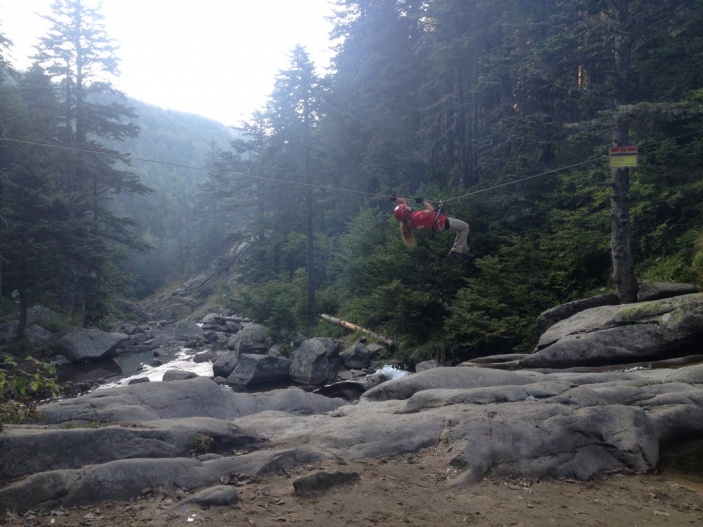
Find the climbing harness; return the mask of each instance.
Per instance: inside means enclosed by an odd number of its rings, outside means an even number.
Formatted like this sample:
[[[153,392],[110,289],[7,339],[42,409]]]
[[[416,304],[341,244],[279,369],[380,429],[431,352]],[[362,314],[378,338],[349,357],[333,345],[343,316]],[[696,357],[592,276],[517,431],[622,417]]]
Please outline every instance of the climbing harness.
[[[442,213],[443,205],[444,201],[440,201],[438,206],[435,210],[436,215],[432,226],[432,232],[431,236],[433,240],[434,239],[435,233],[437,230],[437,225],[439,222],[440,216]]]

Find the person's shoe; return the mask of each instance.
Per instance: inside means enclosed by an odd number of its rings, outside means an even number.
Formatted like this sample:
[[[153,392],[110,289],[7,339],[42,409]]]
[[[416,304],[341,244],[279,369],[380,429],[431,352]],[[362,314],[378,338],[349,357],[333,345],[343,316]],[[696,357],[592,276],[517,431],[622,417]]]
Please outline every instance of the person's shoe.
[[[458,261],[465,262],[469,262],[475,259],[474,255],[470,253],[460,253],[456,251],[451,251],[448,256],[449,256]]]

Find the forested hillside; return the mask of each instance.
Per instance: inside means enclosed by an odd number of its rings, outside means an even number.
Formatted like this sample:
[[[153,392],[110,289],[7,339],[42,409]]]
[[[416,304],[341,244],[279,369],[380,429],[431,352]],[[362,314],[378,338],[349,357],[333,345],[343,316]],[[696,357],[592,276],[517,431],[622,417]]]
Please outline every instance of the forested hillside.
[[[127,262],[130,278],[129,297],[138,299],[152,294],[171,279],[176,279],[192,272],[222,251],[207,247],[207,241],[202,234],[206,230],[203,226],[207,221],[208,205],[198,198],[200,186],[207,180],[208,153],[213,147],[224,148],[234,137],[233,131],[220,123],[195,115],[166,110],[130,99],[128,104],[135,109],[140,132],[138,137],[113,145],[115,149],[129,153],[132,160],[132,169],[153,192],[146,196],[118,196],[116,207],[120,214],[133,218],[140,236],[152,248],[148,251],[130,255]]]
[[[336,329],[320,322],[320,312],[338,316],[398,340],[398,353],[412,360],[531,350],[536,340],[535,316],[554,304],[611,289],[626,302],[644,279],[703,283],[703,0],[541,0],[533,2],[454,0],[338,0],[334,35],[339,41],[331,72],[319,72],[303,47],[291,51],[290,67],[279,74],[269,100],[227,144],[229,132],[209,121],[152,109],[129,100],[102,82],[81,82],[55,59],[60,43],[44,40],[45,54],[32,70],[11,77],[9,61],[0,60],[4,72],[0,114],[3,138],[64,146],[51,151],[20,143],[0,142],[0,168],[3,172],[3,295],[20,288],[24,301],[39,299],[94,323],[107,317],[106,298],[149,294],[170,277],[183,276],[227,248],[235,236],[252,242],[237,286],[221,292],[221,300],[272,328],[324,334]],[[442,203],[445,214],[469,222],[473,263],[447,259],[454,233],[416,231],[417,249],[407,249],[401,240],[390,194]],[[638,145],[637,167],[609,168],[608,147]],[[131,153],[131,168],[112,155]],[[75,37],[67,26],[63,31],[68,43]],[[208,172],[186,168],[208,166]],[[242,218],[253,220],[242,230]]]

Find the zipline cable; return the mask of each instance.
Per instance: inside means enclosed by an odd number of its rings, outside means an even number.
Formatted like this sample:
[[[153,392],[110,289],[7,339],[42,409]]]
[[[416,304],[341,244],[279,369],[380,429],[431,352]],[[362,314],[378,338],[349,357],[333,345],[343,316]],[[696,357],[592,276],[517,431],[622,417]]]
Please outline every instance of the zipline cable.
[[[443,199],[444,203],[452,201],[499,188],[507,186],[554,173],[575,168],[576,167],[602,160],[599,158],[593,158],[586,161],[567,166],[561,167],[541,173],[511,181],[501,184],[481,189],[465,194],[451,198]]]
[[[120,159],[126,162],[133,161],[137,161],[178,168],[187,169],[220,174],[230,174],[246,178],[262,180],[280,183],[284,183],[308,187],[352,193],[375,197],[380,195],[378,194],[341,188],[289,180],[261,176],[257,176],[236,172],[212,169],[149,159],[129,156],[124,154],[95,151],[45,143],[14,139],[0,137],[0,141],[50,148],[81,153],[86,153],[95,155]]]
[[[444,203],[467,197],[503,187],[540,177],[566,170],[572,169],[579,166],[589,164],[601,160],[601,157],[595,157],[588,160],[568,166],[561,167],[537,174],[514,180],[493,186],[481,189],[465,194],[451,198],[447,198],[441,201]],[[692,135],[699,134],[698,130],[690,133],[683,134],[640,146],[639,148],[646,148],[660,144],[669,141],[674,140]]]
[[[354,190],[289,180],[217,170],[143,158],[133,157],[124,154],[94,151],[58,145],[0,137],[0,141],[43,147],[116,158],[126,161],[138,161],[172,167],[222,174],[231,174],[247,178],[295,185],[356,194],[378,198],[385,198],[385,195]],[[445,203],[515,184],[556,173],[599,161],[602,157],[595,157],[588,160],[525,177],[442,200]],[[692,132],[650,143],[641,146],[640,148],[646,148],[670,141],[696,134],[699,132]]]

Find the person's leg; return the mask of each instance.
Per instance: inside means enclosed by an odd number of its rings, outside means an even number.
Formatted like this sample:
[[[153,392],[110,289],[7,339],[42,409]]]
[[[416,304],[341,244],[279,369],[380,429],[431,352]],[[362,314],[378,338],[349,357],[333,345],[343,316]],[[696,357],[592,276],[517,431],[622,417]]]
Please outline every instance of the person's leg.
[[[449,226],[449,230],[456,232],[455,242],[450,252],[455,252],[461,254],[469,253],[469,249],[467,242],[469,231],[469,224],[461,220],[454,218],[448,218]]]

